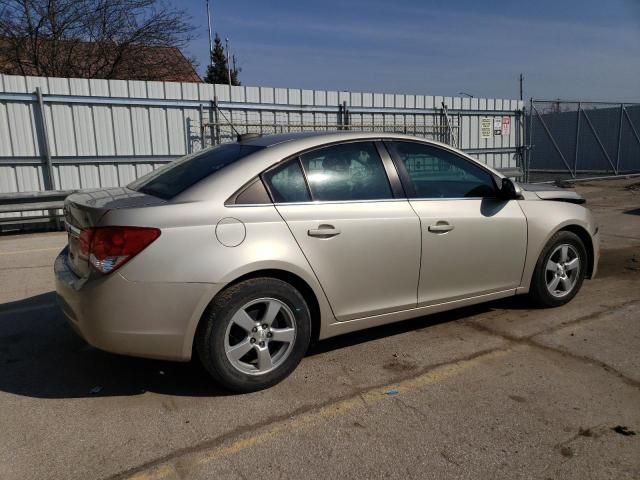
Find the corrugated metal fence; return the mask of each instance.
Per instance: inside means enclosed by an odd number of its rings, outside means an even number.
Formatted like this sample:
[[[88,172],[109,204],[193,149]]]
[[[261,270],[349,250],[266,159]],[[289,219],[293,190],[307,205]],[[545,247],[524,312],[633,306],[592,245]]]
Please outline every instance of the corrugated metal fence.
[[[533,181],[567,180],[600,176],[611,176],[640,173],[640,104],[599,102],[559,101],[531,100],[526,119],[527,127],[528,149],[526,170],[528,180]]]
[[[467,98],[415,95],[348,92],[185,83],[31,77],[0,75],[0,193],[51,190],[82,189],[125,185],[163,163],[215,143],[235,140],[235,133],[254,132],[270,133],[286,131],[346,129],[372,131],[399,131],[448,142],[467,151],[489,165],[501,168],[520,167],[523,141],[523,103],[517,100]]]

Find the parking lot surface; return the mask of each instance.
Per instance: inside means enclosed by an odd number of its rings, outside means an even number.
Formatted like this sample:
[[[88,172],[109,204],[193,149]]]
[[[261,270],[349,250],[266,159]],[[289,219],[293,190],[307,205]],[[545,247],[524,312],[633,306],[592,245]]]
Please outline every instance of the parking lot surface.
[[[572,303],[553,310],[531,310],[522,299],[514,298],[422,318],[331,339],[317,344],[290,378],[267,391],[233,396],[217,388],[197,363],[181,364],[115,356],[89,347],[70,330],[54,300],[52,263],[67,238],[61,233],[0,236],[0,479],[142,479],[343,478],[640,479],[640,178],[588,182],[577,186],[598,218],[602,233],[602,254],[598,278],[587,282]]]

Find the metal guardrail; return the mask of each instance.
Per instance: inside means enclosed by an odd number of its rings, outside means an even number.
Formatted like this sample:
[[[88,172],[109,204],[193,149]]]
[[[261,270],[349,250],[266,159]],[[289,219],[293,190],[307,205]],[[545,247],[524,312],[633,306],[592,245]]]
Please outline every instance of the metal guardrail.
[[[0,213],[4,214],[9,213],[34,212],[42,211],[41,215],[14,216],[0,217],[0,225],[14,224],[35,223],[53,221],[58,222],[63,215],[59,212],[63,207],[65,198],[75,190],[65,190],[63,191],[25,192],[17,193],[0,194]]]

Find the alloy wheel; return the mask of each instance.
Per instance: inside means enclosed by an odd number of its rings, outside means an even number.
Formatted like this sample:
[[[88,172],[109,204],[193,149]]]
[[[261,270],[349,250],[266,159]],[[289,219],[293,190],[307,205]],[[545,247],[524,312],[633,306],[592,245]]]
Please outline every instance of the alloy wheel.
[[[547,289],[550,294],[557,298],[561,298],[571,293],[577,283],[581,270],[580,257],[575,247],[569,244],[561,244],[554,249],[547,262],[545,270],[545,280]]]
[[[296,323],[292,310],[283,302],[274,298],[260,298],[247,303],[235,312],[227,327],[225,337],[225,351],[227,358],[234,368],[244,373],[254,375],[263,375],[278,368],[289,356],[294,346],[296,335]]]

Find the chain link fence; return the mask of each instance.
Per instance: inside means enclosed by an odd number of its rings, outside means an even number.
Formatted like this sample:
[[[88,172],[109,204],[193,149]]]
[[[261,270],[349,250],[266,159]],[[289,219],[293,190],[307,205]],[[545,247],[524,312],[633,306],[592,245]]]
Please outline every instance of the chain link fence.
[[[213,112],[213,119],[202,122],[204,145],[215,145],[235,141],[238,134],[255,133],[268,135],[283,133],[311,131],[330,131],[343,130],[364,132],[401,133],[422,137],[456,146],[460,146],[460,114],[449,114],[445,108],[433,113],[421,115],[413,114],[364,114],[350,111],[346,105],[340,105],[337,110],[317,111],[311,114],[293,109],[282,112],[256,112],[219,108],[215,105]]]
[[[574,179],[602,176],[610,176],[640,173],[640,104],[593,102],[546,101],[532,100],[526,119],[527,141],[526,177],[529,182]]]

